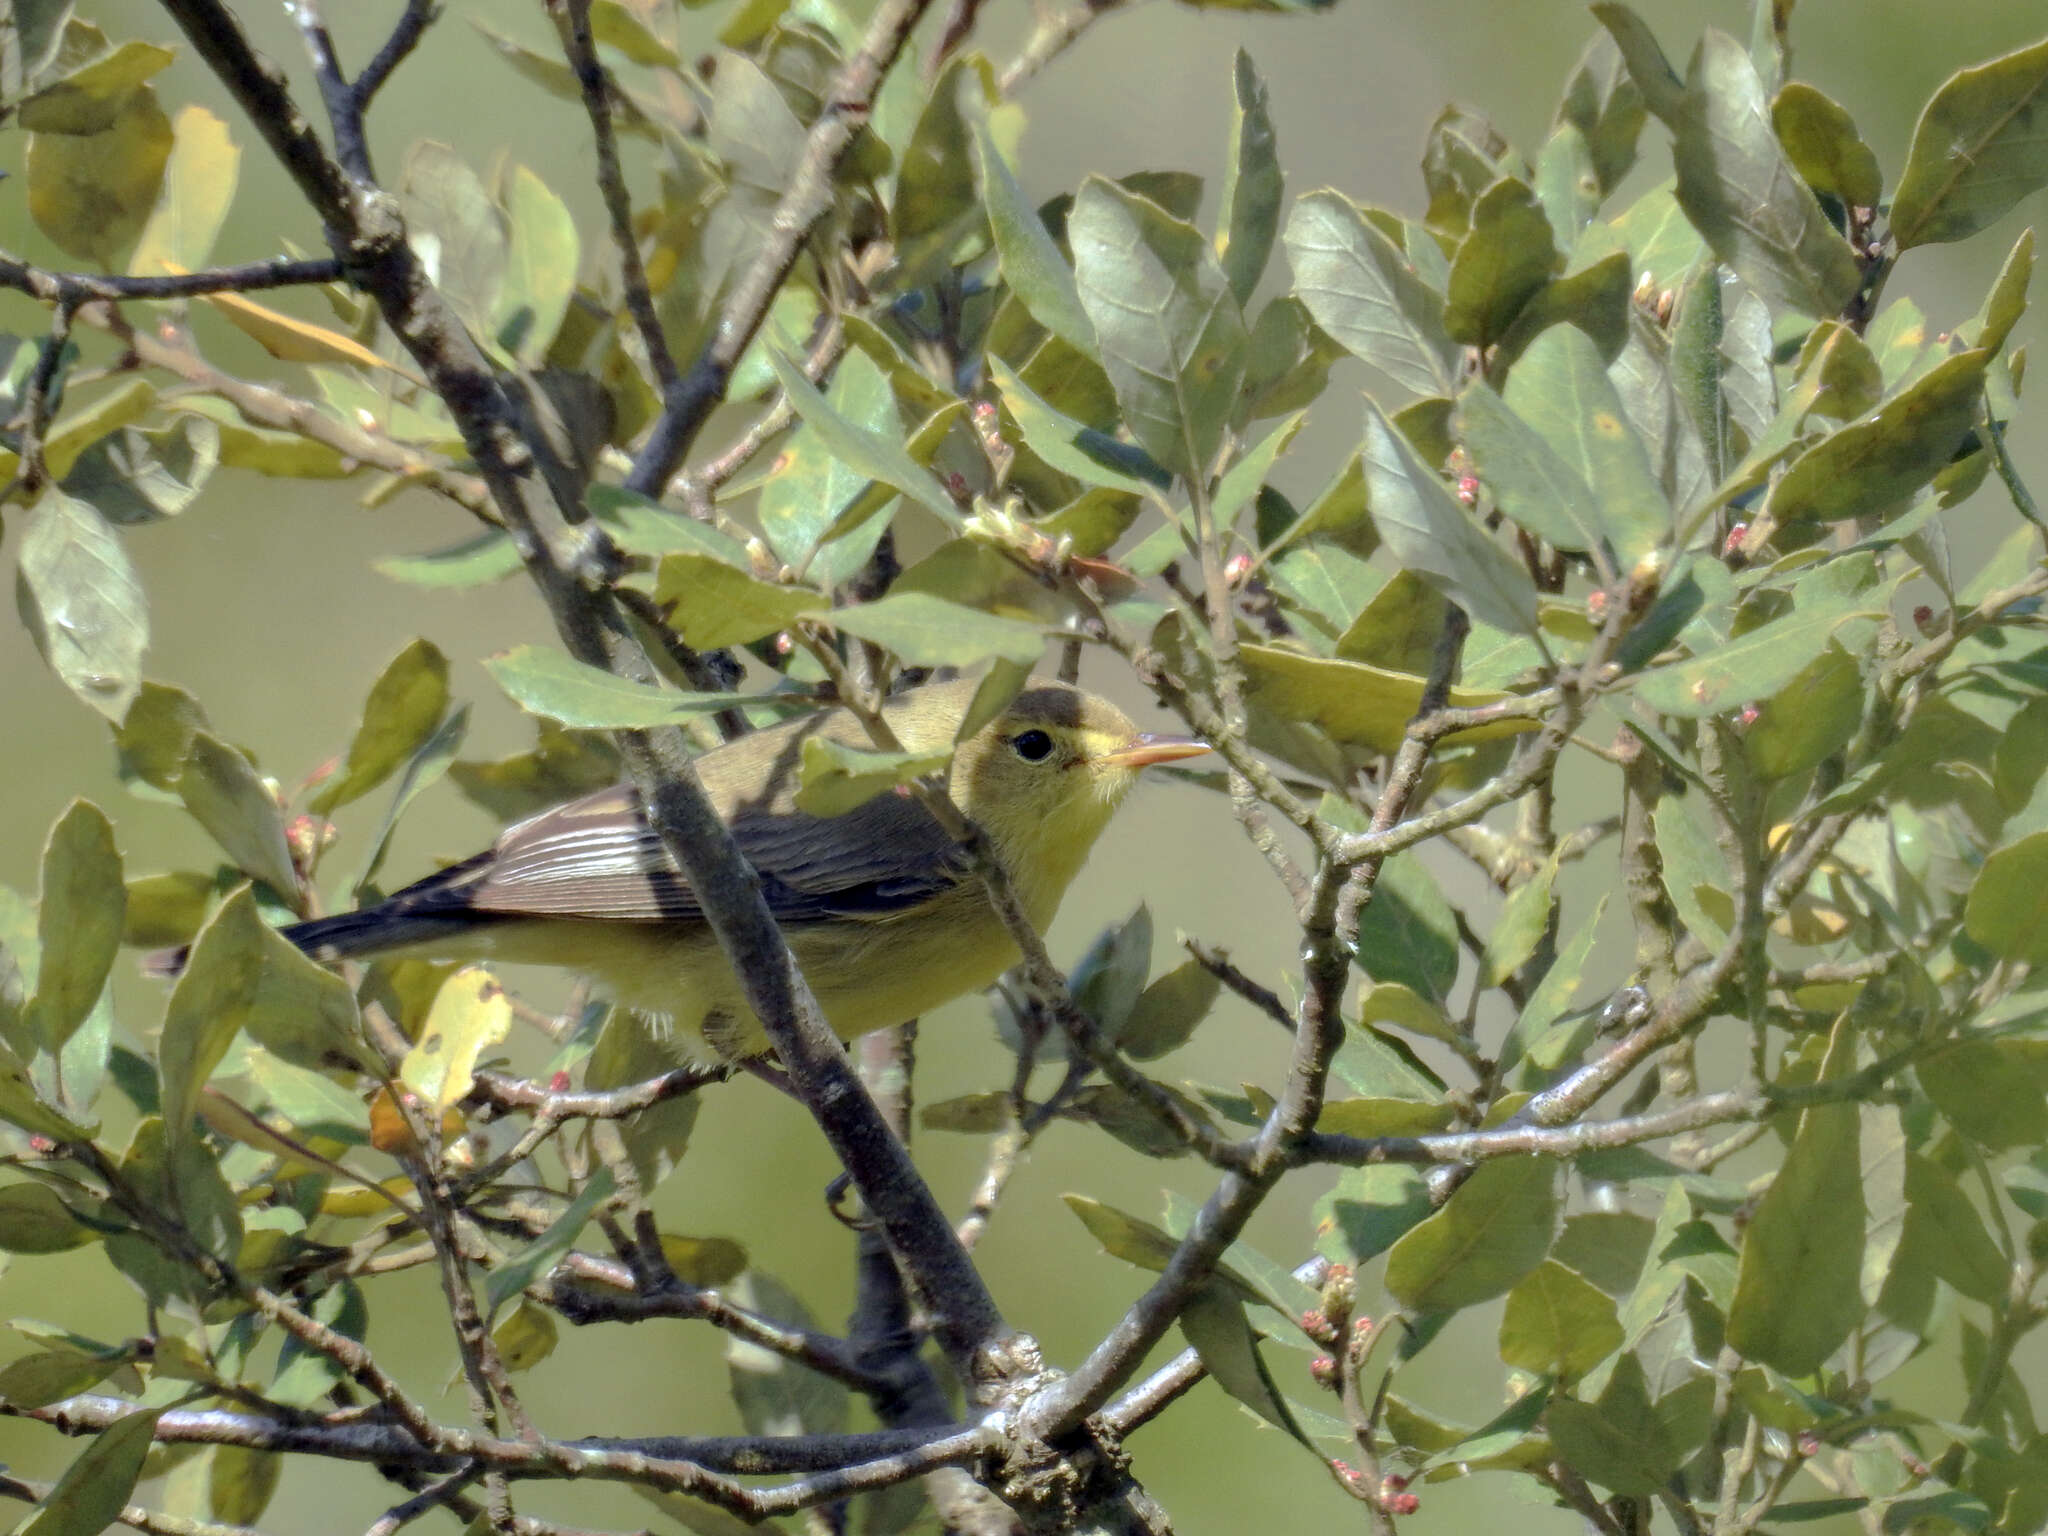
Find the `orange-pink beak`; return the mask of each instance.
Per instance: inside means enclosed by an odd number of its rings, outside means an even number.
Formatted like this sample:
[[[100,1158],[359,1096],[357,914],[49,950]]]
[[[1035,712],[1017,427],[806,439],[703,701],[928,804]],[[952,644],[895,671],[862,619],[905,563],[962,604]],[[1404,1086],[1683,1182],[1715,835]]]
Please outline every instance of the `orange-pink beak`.
[[[1137,769],[1203,755],[1211,751],[1209,745],[1193,737],[1145,732],[1138,734],[1123,746],[1103,755],[1098,762],[1128,769]]]

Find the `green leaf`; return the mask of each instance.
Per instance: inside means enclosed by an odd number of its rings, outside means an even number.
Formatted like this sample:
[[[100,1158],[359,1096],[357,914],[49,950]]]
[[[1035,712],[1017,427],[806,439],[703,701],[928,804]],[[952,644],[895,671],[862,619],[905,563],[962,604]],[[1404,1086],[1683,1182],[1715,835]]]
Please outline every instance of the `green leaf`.
[[[1544,1411],[1543,1423],[1561,1459],[1583,1476],[1623,1496],[1645,1496],[1664,1486],[1683,1458],[1682,1448],[1675,1444],[1650,1397],[1642,1365],[1632,1353],[1619,1360],[1597,1404],[1554,1395]]]
[[[1851,115],[1830,97],[1805,81],[1791,81],[1781,88],[1771,106],[1772,127],[1793,165],[1811,188],[1835,197],[1846,206],[1876,207],[1882,192],[1882,179],[1876,156],[1859,135]]]
[[[1239,48],[1233,66],[1233,108],[1231,144],[1219,201],[1219,227],[1215,246],[1227,281],[1240,307],[1248,304],[1268,261],[1277,234],[1284,183],[1268,101],[1268,93],[1248,54]]]
[[[19,1530],[21,1536],[94,1536],[117,1523],[142,1472],[161,1409],[145,1409],[124,1415],[96,1436],[66,1470],[33,1515]]]
[[[252,932],[258,972],[242,1024],[248,1035],[281,1061],[315,1072],[367,1071],[375,1059],[363,1043],[355,994],[345,979],[313,961],[274,929],[259,923]]]
[[[502,1042],[511,1028],[511,1002],[500,982],[484,967],[469,966],[455,972],[439,987],[418,1038],[399,1066],[399,1079],[427,1105],[430,1120],[461,1101],[472,1089],[474,1066],[483,1051]]]
[[[1557,862],[1548,859],[1535,874],[1509,892],[1492,932],[1487,937],[1481,969],[1481,986],[1493,987],[1515,974],[1533,955],[1549,927]]]
[[[681,722],[692,716],[751,705],[776,703],[773,697],[751,698],[724,693],[686,693],[620,679],[549,648],[525,645],[484,660],[484,668],[519,707],[577,729],[643,728]],[[786,703],[799,708],[808,701],[792,695]]]
[[[1197,961],[1189,960],[1150,982],[1131,1007],[1116,1038],[1121,1052],[1137,1061],[1151,1061],[1182,1046],[1215,1005],[1222,985],[1215,975]]]
[[[1729,35],[1709,28],[1693,60],[1682,104],[1673,121],[1678,200],[1716,255],[1765,298],[1820,318],[1838,314],[1862,281],[1855,255],[1829,222],[1812,191],[1796,173],[1773,132],[1767,95],[1745,48]]]
[[[1070,987],[1076,1006],[1113,1039],[1118,1037],[1131,1011],[1145,987],[1150,966],[1153,932],[1149,909],[1141,904],[1125,922],[1101,930],[1070,974]]]
[[[1097,357],[1096,337],[1091,319],[1080,298],[1075,274],[1001,155],[985,122],[976,122],[975,131],[984,200],[1004,282],[1034,320],[1085,357]]]
[[[1492,184],[1472,206],[1469,229],[1452,262],[1446,290],[1443,326],[1450,339],[1484,349],[1498,341],[1524,306],[1563,266],[1550,222],[1530,185],[1510,176]]]
[[[1086,484],[1140,495],[1171,486],[1172,476],[1141,449],[1056,411],[999,358],[992,354],[987,359],[989,373],[1026,446],[1051,467]]]
[[[615,1185],[611,1169],[601,1167],[564,1211],[534,1243],[490,1272],[487,1294],[488,1313],[494,1315],[505,1302],[521,1294],[529,1284],[546,1275],[574,1245],[577,1238],[599,1208],[611,1198]]]
[[[1251,1325],[1244,1300],[1228,1285],[1212,1280],[1198,1290],[1182,1310],[1179,1321],[1182,1331],[1215,1382],[1236,1401],[1305,1446],[1315,1449],[1275,1383],[1259,1349],[1258,1335]]]
[[[202,106],[181,106],[173,122],[173,144],[164,172],[161,193],[131,256],[130,271],[147,276],[200,270],[207,262],[237,186],[240,156],[224,122]]]
[[[1949,464],[1976,421],[1991,352],[1980,348],[1950,357],[1871,415],[1838,430],[1795,459],[1773,486],[1765,506],[1781,523],[1803,518],[1830,523],[1852,517],[1884,515],[1896,509]]]
[[[2048,40],[1953,74],[1935,93],[1922,111],[1891,209],[1891,229],[1900,251],[1925,243],[1960,240],[1991,224],[2027,195],[2048,182],[2048,142],[2042,131],[2042,112],[2048,108]]]
[[[836,1433],[845,1429],[851,1408],[848,1389],[841,1383],[735,1335],[728,1335],[725,1350],[732,1394],[746,1428],[755,1435],[798,1436]],[[771,1276],[753,1269],[731,1286],[734,1301],[786,1325],[810,1327],[811,1317],[796,1296]]]
[[[1808,771],[1847,745],[1862,722],[1866,697],[1862,674],[1856,658],[1838,643],[1832,642],[1781,690],[1767,698],[1744,734],[1745,751],[1758,773],[1767,778],[1788,778]]]
[[[141,658],[149,639],[144,589],[116,533],[95,507],[62,491],[49,488],[38,501],[22,531],[17,562],[17,595],[22,617],[46,663],[75,694],[112,721],[121,720],[139,690]]]
[[[1587,146],[1602,194],[1610,192],[1635,162],[1638,140],[1647,115],[1642,91],[1635,83],[1613,37],[1602,31],[1590,41],[1566,87],[1557,114],[1557,122],[1577,128]]]
[[[1418,1311],[1450,1311],[1501,1295],[1543,1261],[1555,1234],[1558,1214],[1556,1164],[1540,1157],[1507,1157],[1483,1163],[1440,1210],[1398,1240],[1389,1253],[1384,1284],[1403,1305]]]
[[[2048,1140],[2048,1100],[2044,1100],[2042,1074],[2020,1042],[1965,1039],[1916,1063],[1915,1075],[1934,1104],[1964,1136],[1996,1151]],[[2037,906],[2038,885],[2028,895]]]
[[[803,741],[800,783],[794,798],[799,809],[810,815],[824,817],[840,815],[885,792],[889,792],[927,774],[943,772],[951,759],[951,747],[931,752],[891,752],[861,749],[813,735]]]
[[[1683,111],[1687,85],[1676,74],[1646,24],[1626,4],[1598,3],[1590,7],[1594,15],[1609,32],[1647,109],[1669,123]]]
[[[174,786],[186,809],[212,837],[239,869],[287,897],[298,886],[278,801],[244,754],[201,729],[192,735]]]
[[[1401,565],[1417,574],[1480,621],[1511,633],[1534,634],[1537,596],[1529,573],[1491,538],[1369,399],[1362,457],[1375,528]]]
[[[0,1397],[11,1409],[26,1410],[42,1407],[91,1389],[128,1363],[121,1353],[85,1354],[66,1349],[36,1352],[17,1357],[0,1371]]]
[[[1418,709],[1427,682],[1423,677],[1386,670],[1362,662],[1328,659],[1263,645],[1245,645],[1239,653],[1246,675],[1248,699],[1278,719],[1314,724],[1333,739],[1391,753],[1397,749]],[[1456,733],[1445,740],[1470,743],[1504,737],[1535,728],[1533,721],[1506,720]],[[1447,699],[1456,708],[1476,707],[1508,697],[1497,692],[1453,688]]]
[[[344,770],[315,793],[308,805],[314,813],[324,815],[369,793],[403,765],[433,734],[448,706],[448,659],[429,641],[417,638],[389,662],[368,693],[358,729],[350,745]]]
[[[2035,260],[2035,232],[2030,228],[2021,232],[1986,298],[1981,314],[1981,323],[1974,328],[1973,343],[1978,348],[1993,352],[2001,349],[2026,309],[2028,291]]]
[[[466,702],[451,711],[406,762],[381,821],[366,847],[361,865],[350,883],[360,899],[380,869],[398,820],[413,800],[448,771],[466,736],[471,706]]]
[[[800,613],[816,607],[820,595],[813,590],[764,581],[708,555],[678,553],[663,557],[657,573],[656,600],[668,611],[670,619],[688,645],[701,651],[746,644],[790,627]]]
[[[1249,341],[1242,314],[1211,249],[1192,225],[1097,175],[1084,183],[1067,220],[1079,295],[1097,336],[1100,357],[1134,437],[1163,466],[1190,479],[1208,474],[1237,397]]]
[[[866,479],[886,484],[924,507],[957,533],[961,519],[951,498],[932,475],[914,459],[893,434],[873,431],[840,413],[789,359],[771,349],[768,357],[794,409],[840,463]],[[858,362],[875,368],[862,353]]]
[[[421,554],[386,557],[373,562],[373,568],[385,577],[405,584],[430,589],[465,589],[505,579],[523,569],[523,561],[509,533],[493,528],[446,548]]]
[[[992,68],[980,54],[968,54],[952,59],[933,84],[926,104],[900,157],[895,193],[888,213],[904,288],[915,287],[961,236],[968,220],[977,213],[973,138],[968,124],[984,120],[997,95]],[[963,105],[962,94],[971,90],[976,94],[971,107]]]
[[[1743,1354],[1794,1377],[1816,1370],[1848,1336],[1866,1309],[1859,1285],[1866,1211],[1860,1173],[1857,1109],[1853,1102],[1815,1104],[1803,1112],[1789,1152],[1743,1233],[1736,1290],[1728,1314],[1728,1343]],[[1836,1026],[1818,1081],[1825,1083],[1845,1075],[1853,1068],[1856,1030],[1845,1019]]]
[[[1533,185],[1554,242],[1568,252],[1598,213],[1601,191],[1590,148],[1580,130],[1567,122],[1554,128],[1539,155]],[[1561,255],[1556,264],[1560,268],[1565,264]]]
[[[1663,713],[1700,719],[1782,691],[1827,647],[1836,631],[1853,617],[1883,614],[1889,599],[1889,584],[1861,585],[1863,578],[1853,559],[1811,575],[1797,589],[1794,611],[1760,625],[1694,659],[1650,670],[1637,680],[1637,695]],[[1823,580],[1831,569],[1839,569],[1839,576]]]
[[[36,1255],[67,1251],[95,1240],[95,1232],[74,1218],[66,1204],[49,1188],[35,1183],[17,1183],[0,1188],[0,1252]],[[0,1384],[0,1397],[14,1400]]]
[[[1433,1211],[1428,1189],[1419,1169],[1390,1164],[1342,1171],[1333,1190],[1317,1202],[1318,1250],[1327,1256],[1359,1267],[1385,1251]]]
[[[516,164],[504,175],[501,194],[508,237],[503,274],[491,308],[488,333],[506,352],[531,365],[543,358],[560,328],[575,290],[581,245],[574,219],[565,203],[529,168]]]
[[[131,40],[102,53],[57,80],[36,90],[17,106],[19,125],[34,132],[87,136],[102,134],[114,125],[126,100],[140,85],[167,67],[175,57],[169,48]]]
[[[1568,1383],[1584,1375],[1623,1345],[1624,1335],[1613,1299],[1556,1260],[1546,1260],[1514,1286],[1508,1295],[1499,1333],[1500,1356],[1505,1364],[1531,1373],[1554,1376]]]
[[[152,430],[127,425],[102,437],[78,454],[62,483],[67,493],[91,504],[112,523],[131,526],[155,521],[181,513],[198,495],[220,462],[221,428],[204,417],[183,414]]]
[[[1985,1222],[1957,1180],[1929,1157],[1909,1153],[1905,1167],[1905,1191],[1908,1207],[1906,1222],[1912,1230],[1902,1241],[1921,1245],[1934,1271],[1964,1295],[1992,1306],[2002,1302],[2011,1287],[2011,1267],[1987,1231]]]
[[[42,1047],[56,1056],[89,1014],[102,994],[121,939],[126,903],[121,861],[106,815],[89,802],[75,799],[52,829],[43,853],[38,929],[40,958],[34,999],[30,1006]]]
[[[1571,470],[1592,495],[1580,517],[1604,536],[1623,573],[1670,537],[1671,513],[1642,438],[1635,432],[1593,340],[1575,326],[1559,325],[1544,332],[1525,350],[1510,373],[1503,398]]]
[[[275,1492],[285,1466],[282,1453],[231,1445],[215,1446],[208,1461],[208,1507],[213,1519],[227,1525],[247,1527],[262,1517]]]
[[[28,209],[38,227],[64,252],[112,271],[121,269],[122,257],[142,231],[156,203],[173,143],[173,130],[151,86],[143,85],[124,94],[108,127],[86,136],[40,132],[30,136],[25,158]]]
[[[1295,292],[1323,331],[1347,350],[1419,396],[1448,396],[1454,392],[1459,376],[1458,349],[1444,331],[1443,296],[1429,286],[1406,255],[1347,198],[1326,189],[1298,199],[1282,235],[1295,279]]]
[[[1971,886],[1965,909],[1965,926],[1971,938],[2001,957],[2036,965],[2048,961],[2048,906],[2039,896],[2048,886],[2048,832],[2036,831],[1993,851],[1984,861]]]
[[[505,220],[479,176],[452,147],[425,138],[412,144],[406,155],[400,190],[412,238],[427,245],[429,268],[437,287],[466,325],[477,335],[496,338],[493,320],[510,261],[510,240]]]
[[[94,1130],[69,1118],[43,1101],[25,1066],[10,1046],[0,1040],[0,1119],[32,1134],[45,1136],[60,1142],[89,1141]]]
[[[584,1069],[583,1086],[598,1092],[648,1081],[695,1061],[689,1040],[677,1032],[649,1028],[644,1018],[625,1008],[613,1008]],[[614,1133],[634,1167],[644,1197],[674,1170],[687,1149],[702,1102],[698,1094],[682,1094],[664,1100],[608,1125],[591,1124],[592,1142],[602,1151],[605,1137]],[[693,1279],[695,1284],[720,1284],[745,1265],[742,1261],[721,1279]],[[669,1255],[673,1240],[663,1237],[663,1252]],[[701,1261],[707,1263],[716,1256],[703,1251]]]
[[[1037,664],[1045,642],[1038,626],[973,610],[921,592],[903,592],[854,607],[817,611],[810,616],[847,634],[879,644],[912,665],[969,667],[986,660],[1003,659],[1028,667]]]
[[[251,889],[242,887],[219,908],[201,932],[168,1000],[158,1053],[163,1124],[174,1148],[190,1136],[200,1092],[223,1058],[232,1039],[251,1014],[264,974],[266,926],[258,915]]]

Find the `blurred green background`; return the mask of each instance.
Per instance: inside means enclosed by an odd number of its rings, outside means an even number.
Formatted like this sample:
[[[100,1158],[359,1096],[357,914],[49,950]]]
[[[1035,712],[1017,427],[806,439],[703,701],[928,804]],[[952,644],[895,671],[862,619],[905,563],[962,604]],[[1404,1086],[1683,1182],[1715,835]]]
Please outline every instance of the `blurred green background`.
[[[1565,0],[1344,0],[1326,15],[1284,19],[1155,3],[1105,18],[1025,91],[1024,182],[1037,197],[1073,187],[1086,172],[1179,167],[1217,179],[1227,138],[1232,51],[1248,48],[1268,82],[1292,194],[1330,183],[1355,197],[1419,212],[1418,155],[1429,120],[1450,99],[1482,109],[1527,153],[1539,146],[1564,79],[1595,24]],[[220,729],[288,784],[346,745],[366,687],[411,636],[427,635],[455,661],[455,690],[476,705],[465,757],[520,750],[530,731],[477,666],[480,657],[551,633],[538,603],[520,583],[449,595],[399,587],[370,569],[377,556],[449,545],[471,532],[455,508],[414,493],[366,513],[349,483],[295,484],[224,471],[183,517],[127,534],[151,599],[149,674],[191,690]],[[1164,963],[1177,929],[1225,944],[1255,975],[1283,978],[1294,950],[1287,903],[1219,800],[1169,784],[1151,788],[1113,827],[1050,937],[1056,955],[1070,962],[1100,926],[1149,901]],[[743,1080],[709,1094],[690,1157],[657,1201],[666,1230],[735,1236],[836,1327],[850,1304],[851,1240],[820,1202],[834,1167],[804,1116],[758,1084]],[[1058,1199],[1071,1189],[1156,1217],[1163,1182],[1199,1199],[1209,1182],[1193,1167],[1145,1161],[1091,1130],[1055,1126],[1013,1183],[980,1252],[1000,1303],[1061,1364],[1075,1361],[1142,1287],[1144,1277],[1100,1251]],[[602,225],[581,114],[526,87],[462,20],[472,14],[545,50],[552,45],[536,4],[457,0],[378,105],[372,143],[389,178],[414,139],[441,138],[481,167],[502,151],[530,165],[579,212],[588,262]],[[130,873],[214,862],[188,818],[121,790],[105,725],[49,676],[20,627],[0,624],[0,881],[32,894],[44,831],[74,794],[93,798],[113,815]],[[2036,0],[1805,0],[1793,15],[1794,69],[1842,101],[1895,179],[1921,102],[1952,70],[2036,38],[2048,18]],[[1137,1471],[1193,1536],[1361,1518],[1305,1454],[1206,1386],[1132,1442]],[[542,1427],[554,1434],[722,1433],[738,1428],[713,1330],[658,1324],[570,1333],[524,1387]],[[187,56],[156,81],[168,108],[197,99],[225,117],[243,151],[242,185],[216,257],[232,262],[320,244],[319,232],[243,119]],[[137,1298],[91,1250],[16,1263],[0,1280],[0,1317],[33,1316],[113,1339],[144,1327]],[[464,1414],[437,1284],[423,1270],[372,1290],[377,1353],[451,1422]],[[1402,1377],[1403,1394],[1470,1424],[1499,1407],[1493,1308],[1469,1312]],[[1892,283],[1943,329],[1971,314],[2018,228],[2044,211],[2039,195],[1977,243],[1915,252]],[[363,1468],[294,1461],[263,1526],[276,1532],[358,1531],[394,1498]],[[1010,1069],[982,1002],[971,999],[925,1021],[918,1088],[923,1101],[1001,1085]],[[1285,1050],[1277,1032],[1228,1000],[1176,1067],[1212,1083],[1275,1079]],[[487,841],[491,823],[443,782],[405,820],[386,871],[394,884]],[[1426,1486],[1413,1531],[1452,1532],[1519,1517],[1534,1531],[1573,1531],[1576,1519],[1519,1503],[1506,1478]],[[1329,394],[1278,478],[1293,493],[1317,487],[1359,429],[1340,389]],[[527,1489],[520,1508],[586,1526],[630,1528],[659,1519],[621,1488]],[[1681,62],[1704,25],[1745,33],[1747,4],[1644,0],[1638,7]],[[1250,1237],[1275,1257],[1305,1255],[1317,1179],[1299,1174],[1264,1210]],[[950,1208],[961,1209],[981,1166],[978,1139],[923,1133],[915,1149]],[[0,1421],[0,1458],[26,1477],[52,1477],[77,1449],[46,1431]],[[339,0],[327,7],[348,59],[360,65],[399,9],[398,0]],[[68,265],[28,221],[19,176],[0,184],[0,247],[35,262]],[[282,7],[249,0],[242,20],[315,102]],[[115,37],[173,41],[174,27],[141,0],[81,5]],[[983,11],[981,46],[1007,58],[1031,24],[1023,0],[1000,0]],[[250,378],[288,374],[237,335],[201,329],[210,356]],[[132,1038],[155,1027],[160,990],[124,974],[119,1018]],[[34,336],[46,320],[25,298],[0,294],[0,328]],[[1668,174],[1668,138],[1654,120],[1645,131],[1641,186]],[[2035,485],[2048,479],[2048,452],[2024,422],[2014,448]],[[358,848],[383,809],[380,796],[343,814],[342,835]],[[1928,1412],[1960,1402],[1955,1382],[1928,1375]],[[18,172],[24,136],[0,132],[0,169]],[[722,7],[684,17],[707,48]],[[1085,678],[1138,706],[1129,682],[1100,672]],[[2040,342],[2042,323],[2030,315],[2019,339]]]

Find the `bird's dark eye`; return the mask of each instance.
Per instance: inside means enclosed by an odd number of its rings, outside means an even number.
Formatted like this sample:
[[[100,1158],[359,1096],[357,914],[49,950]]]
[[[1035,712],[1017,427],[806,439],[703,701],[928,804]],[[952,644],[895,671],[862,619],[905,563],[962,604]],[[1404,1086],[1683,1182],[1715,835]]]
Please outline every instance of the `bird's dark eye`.
[[[1018,756],[1029,762],[1043,761],[1053,752],[1054,741],[1045,730],[1032,729],[1024,732],[1012,738],[1010,744]]]

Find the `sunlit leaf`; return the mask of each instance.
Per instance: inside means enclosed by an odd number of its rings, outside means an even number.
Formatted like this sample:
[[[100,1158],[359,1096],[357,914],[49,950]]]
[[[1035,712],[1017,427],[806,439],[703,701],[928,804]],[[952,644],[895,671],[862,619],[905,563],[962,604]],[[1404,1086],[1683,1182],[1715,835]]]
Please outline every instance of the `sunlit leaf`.
[[[1962,239],[1989,225],[2048,179],[2048,146],[2040,127],[2041,113],[2048,104],[2048,40],[1953,74],[1932,96],[1921,115],[1891,208],[1891,232],[1899,248]]]
[[[193,271],[205,266],[233,198],[238,179],[240,155],[223,121],[200,105],[181,106],[173,122],[173,145],[163,173],[162,189],[130,259],[130,271],[148,276]]]
[[[121,720],[139,690],[141,657],[148,642],[146,604],[141,584],[117,533],[91,504],[52,488],[39,499],[21,535],[17,567],[17,593],[22,614],[36,646],[58,677],[80,698],[111,720]]]
[[[1458,381],[1457,348],[1444,331],[1443,296],[1429,287],[1403,252],[1352,203],[1334,191],[1319,191],[1298,199],[1283,236],[1295,279],[1295,291],[1320,328],[1346,349],[1418,395],[1451,395]]]
[[[1538,1156],[1505,1157],[1482,1164],[1440,1210],[1398,1240],[1389,1254],[1385,1283],[1389,1292],[1405,1306],[1421,1311],[1450,1311],[1501,1295],[1544,1260],[1557,1228],[1557,1166]]]
[[[1246,51],[1239,49],[1233,63],[1233,108],[1231,142],[1219,203],[1220,213],[1216,244],[1225,277],[1240,306],[1248,304],[1269,259],[1278,229],[1284,183],[1266,89]]]

